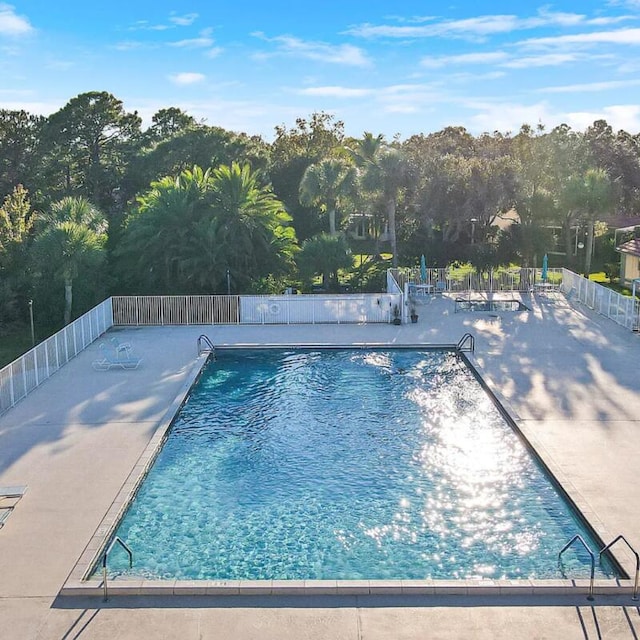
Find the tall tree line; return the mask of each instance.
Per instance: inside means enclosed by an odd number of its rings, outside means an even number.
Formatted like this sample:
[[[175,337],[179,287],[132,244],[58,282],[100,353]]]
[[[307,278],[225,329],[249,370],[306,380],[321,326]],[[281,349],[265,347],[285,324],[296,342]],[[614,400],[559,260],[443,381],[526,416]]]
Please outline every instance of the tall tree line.
[[[640,136],[614,130],[602,120],[580,133],[563,124],[549,131],[524,125],[515,135],[497,132],[473,136],[461,126],[389,141],[374,132],[364,132],[360,139],[345,136],[344,124],[325,112],[298,119],[293,126],[277,125],[273,142],[199,122],[174,106],[159,110],[145,130],[138,114],[126,111],[121,101],[107,92],[88,92],[72,98],[63,108],[46,118],[21,111],[0,111],[0,326],[23,319],[30,298],[54,325],[74,317],[109,293],[225,293],[231,281],[234,291],[271,291],[290,285],[309,286],[321,275],[327,288],[338,288],[338,271],[350,271],[354,287],[380,286],[376,278],[388,265],[413,265],[422,253],[433,266],[469,260],[481,269],[510,262],[534,265],[554,243],[564,244],[564,264],[589,272],[593,243],[608,216],[631,216],[640,211]],[[574,253],[576,227],[582,230],[586,247],[578,263]],[[353,254],[362,258],[354,268]]]

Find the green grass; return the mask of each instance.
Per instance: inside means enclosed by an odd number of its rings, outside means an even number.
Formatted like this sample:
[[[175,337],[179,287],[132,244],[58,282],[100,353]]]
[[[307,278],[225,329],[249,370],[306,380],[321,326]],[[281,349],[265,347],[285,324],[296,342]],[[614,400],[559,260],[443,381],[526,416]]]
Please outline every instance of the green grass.
[[[372,255],[368,254],[362,254],[357,253],[353,254],[354,258],[354,268],[360,268],[363,264],[368,262],[372,259]],[[393,255],[389,253],[381,253],[380,255],[381,259],[391,261]]]
[[[29,327],[16,326],[5,330],[0,335],[0,368],[1,368],[16,359],[27,351],[32,348],[31,336]]]
[[[590,280],[602,285],[613,290],[622,295],[630,297],[632,294],[632,290],[626,287],[621,285],[615,280],[611,280],[606,276],[604,272],[595,272],[590,274],[589,279]]]

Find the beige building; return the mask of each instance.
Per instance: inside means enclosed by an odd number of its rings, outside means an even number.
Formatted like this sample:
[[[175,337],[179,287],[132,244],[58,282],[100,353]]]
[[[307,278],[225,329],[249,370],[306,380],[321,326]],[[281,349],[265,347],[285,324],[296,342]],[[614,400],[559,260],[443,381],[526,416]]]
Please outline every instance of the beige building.
[[[640,278],[640,237],[635,237],[624,242],[616,247],[616,251],[621,254],[620,271],[620,284],[630,287],[634,279]]]

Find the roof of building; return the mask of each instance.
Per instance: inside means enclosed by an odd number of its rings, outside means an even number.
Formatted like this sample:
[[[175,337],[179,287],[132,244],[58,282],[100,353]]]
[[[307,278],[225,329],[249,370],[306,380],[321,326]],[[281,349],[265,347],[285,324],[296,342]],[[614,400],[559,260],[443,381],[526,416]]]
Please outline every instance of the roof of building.
[[[610,229],[616,229],[620,231],[625,230],[633,230],[636,226],[640,226],[640,216],[624,216],[616,215],[604,220],[607,224]]]
[[[616,252],[617,251],[621,253],[629,254],[640,257],[640,238],[636,238],[624,243],[616,248]]]

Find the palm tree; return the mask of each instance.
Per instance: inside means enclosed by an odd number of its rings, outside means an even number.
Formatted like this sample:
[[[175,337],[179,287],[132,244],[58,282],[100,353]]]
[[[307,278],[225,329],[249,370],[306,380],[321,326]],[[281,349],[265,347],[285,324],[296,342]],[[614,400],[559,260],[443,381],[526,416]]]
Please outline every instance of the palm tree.
[[[315,274],[321,274],[324,288],[337,290],[339,285],[338,278],[339,269],[349,269],[353,267],[353,257],[344,236],[333,236],[325,234],[321,234],[305,241],[297,258],[300,271],[305,280],[310,280]]]
[[[234,164],[204,171],[198,167],[183,172],[176,178],[165,178],[153,184],[151,190],[139,198],[139,206],[126,227],[120,254],[136,281],[142,276],[149,285],[162,292],[212,291],[224,289],[226,269],[232,270],[235,286],[246,287],[263,276],[286,272],[293,264],[292,256],[295,249],[295,234],[283,205],[268,188],[260,184],[259,177],[249,166]]]
[[[147,292],[151,290],[161,293],[184,293],[183,265],[189,254],[187,249],[195,222],[207,218],[211,200],[210,172],[195,166],[192,170],[185,170],[176,177],[165,177],[152,183],[150,189],[139,197],[137,209],[129,218],[117,254],[124,269],[123,278],[136,281],[134,286],[145,286]]]
[[[328,213],[329,221],[329,231],[332,236],[337,235],[336,224],[336,210],[340,207],[341,203],[355,194],[357,172],[356,168],[342,160],[330,158],[309,166],[305,171],[300,184],[299,191],[300,202],[306,206],[319,206],[324,212]]]
[[[107,221],[103,213],[94,205],[84,197],[72,197],[68,196],[52,204],[50,210],[44,217],[45,222],[49,223],[64,222],[72,222],[92,230],[96,233],[101,234],[106,233],[107,227]]]
[[[98,268],[104,259],[105,233],[106,223],[99,210],[84,198],[67,197],[51,206],[51,211],[40,219],[40,230],[35,240],[34,252],[44,271],[49,271],[63,282],[65,295],[64,316],[64,324],[68,325],[71,320],[73,301],[73,284],[80,273],[87,275]]]
[[[363,186],[369,190],[379,192],[382,198],[386,212],[392,255],[392,266],[397,268],[398,262],[396,226],[396,212],[398,200],[402,190],[408,183],[410,173],[409,164],[405,156],[398,150],[392,147],[381,147],[372,161],[366,164],[362,180]]]
[[[375,138],[371,132],[365,132],[362,139],[355,140],[353,148],[346,147],[348,152],[357,167],[361,168],[365,167],[370,163],[374,163],[379,153],[385,142],[383,134],[378,134]]]
[[[572,180],[568,183],[566,196],[568,205],[579,211],[585,216],[587,224],[587,241],[585,251],[585,265],[584,269],[585,277],[589,277],[591,269],[591,262],[593,247],[595,222],[598,216],[602,216],[610,211],[613,205],[613,191],[611,182],[606,171],[600,168],[592,168],[587,170],[582,178]]]
[[[259,173],[252,171],[250,165],[233,162],[230,166],[222,165],[211,173],[212,209],[211,231],[215,227],[215,236],[220,248],[219,257],[234,274],[235,283],[239,286],[246,286],[266,275],[281,275],[293,268],[293,255],[296,249],[295,232],[291,224],[291,219],[282,202],[275,196],[270,188],[259,183]]]

